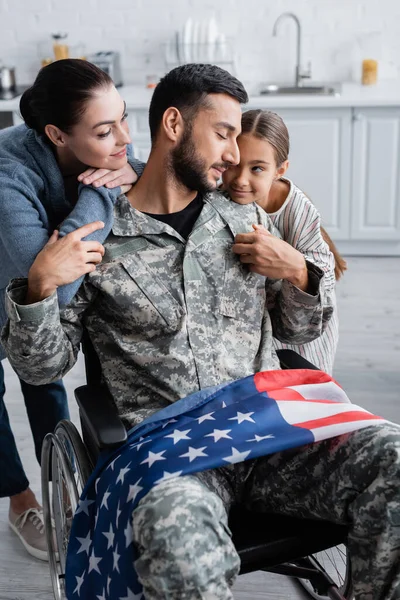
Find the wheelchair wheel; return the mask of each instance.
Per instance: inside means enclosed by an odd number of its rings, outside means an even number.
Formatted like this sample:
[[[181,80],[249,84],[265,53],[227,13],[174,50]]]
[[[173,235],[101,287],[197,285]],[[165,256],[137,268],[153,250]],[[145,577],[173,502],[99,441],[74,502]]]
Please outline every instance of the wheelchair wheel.
[[[42,492],[45,529],[49,560],[50,573],[54,596],[56,600],[63,600],[65,596],[64,582],[67,548],[72,521],[79,499],[80,493],[91,471],[91,464],[79,435],[73,424],[67,421],[61,421],[53,434],[48,434],[44,440],[42,452]]]
[[[316,561],[335,583],[341,596],[347,600],[353,600],[353,592],[350,559],[347,550],[346,545],[342,544],[341,545],[325,550],[314,555],[310,558]],[[298,579],[299,582],[313,600],[329,600],[328,596],[320,594],[309,580],[302,579]]]
[[[67,454],[70,458],[71,465],[73,470],[79,498],[87,481],[94,467],[87,451],[83,443],[80,435],[76,427],[71,421],[63,420],[57,426],[55,430],[55,435],[63,446]]]

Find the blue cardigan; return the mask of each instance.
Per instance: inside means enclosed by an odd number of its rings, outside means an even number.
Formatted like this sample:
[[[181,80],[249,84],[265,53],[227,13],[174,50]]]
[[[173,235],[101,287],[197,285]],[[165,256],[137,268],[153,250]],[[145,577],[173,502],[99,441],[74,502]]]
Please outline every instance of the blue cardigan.
[[[16,277],[26,277],[31,266],[40,250],[44,247],[54,229],[58,228],[62,236],[85,224],[99,220],[105,223],[104,229],[95,232],[86,238],[104,242],[111,229],[113,220],[113,206],[120,193],[120,187],[110,190],[104,187],[96,189],[91,186],[79,186],[79,198],[74,207],[66,199],[63,178],[54,155],[48,144],[32,130],[24,125],[18,125],[0,131],[0,330],[7,320],[4,303],[4,293],[9,280]],[[77,291],[83,277],[70,284],[59,288],[58,295],[60,305],[67,305]],[[144,164],[132,158],[132,148],[128,146],[128,160],[138,174],[142,173]],[[5,356],[0,345],[0,360]]]

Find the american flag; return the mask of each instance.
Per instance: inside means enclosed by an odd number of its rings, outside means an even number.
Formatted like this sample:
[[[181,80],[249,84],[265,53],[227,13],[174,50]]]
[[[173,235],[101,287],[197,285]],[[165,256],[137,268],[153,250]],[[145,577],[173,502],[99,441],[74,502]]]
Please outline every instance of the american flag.
[[[167,479],[247,460],[326,439],[372,425],[382,423],[382,419],[351,403],[339,385],[327,373],[311,370],[287,370],[262,372],[231,383],[198,392],[167,407],[132,430],[125,445],[101,458],[86,486],[74,517],[68,550],[66,574],[66,591],[68,600],[143,600],[142,589],[134,569],[136,550],[132,541],[132,512],[138,503],[152,487]]]

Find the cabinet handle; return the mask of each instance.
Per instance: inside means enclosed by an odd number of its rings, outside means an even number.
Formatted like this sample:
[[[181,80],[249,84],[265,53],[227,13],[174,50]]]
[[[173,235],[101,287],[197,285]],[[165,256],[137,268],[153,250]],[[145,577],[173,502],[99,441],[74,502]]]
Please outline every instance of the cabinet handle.
[[[362,121],[364,119],[364,115],[361,113],[355,113],[353,116],[353,121]]]

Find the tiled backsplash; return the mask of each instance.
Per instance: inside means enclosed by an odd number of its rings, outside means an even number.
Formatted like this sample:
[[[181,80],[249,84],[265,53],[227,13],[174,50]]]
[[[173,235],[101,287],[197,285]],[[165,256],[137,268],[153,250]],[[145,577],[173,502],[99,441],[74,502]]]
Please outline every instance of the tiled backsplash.
[[[272,37],[272,25],[281,12],[294,11],[301,20],[303,34],[303,63],[312,62],[312,79],[323,81],[351,80],[358,77],[361,58],[378,58],[381,62],[381,77],[394,77],[400,67],[400,39],[398,32],[400,17],[400,1],[391,0],[112,0],[0,0],[0,60],[17,69],[18,83],[31,83],[40,66],[40,61],[51,49],[50,37],[52,33],[69,32],[68,42],[80,52],[79,44],[84,44],[84,52],[89,53],[101,50],[117,50],[121,52],[124,82],[144,84],[146,75],[161,75],[165,70],[163,45],[177,28],[181,28],[189,16],[195,19],[205,19],[215,15],[221,30],[233,41],[236,55],[236,73],[250,89],[259,81],[290,81],[294,76],[295,52],[295,31],[293,22],[282,23],[277,37]]]

